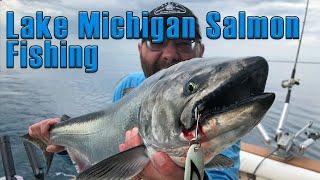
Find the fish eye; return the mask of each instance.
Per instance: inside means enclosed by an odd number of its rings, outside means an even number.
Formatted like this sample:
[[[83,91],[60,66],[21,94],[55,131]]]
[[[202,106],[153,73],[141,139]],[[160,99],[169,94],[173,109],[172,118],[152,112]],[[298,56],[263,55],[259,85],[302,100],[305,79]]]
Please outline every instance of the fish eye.
[[[198,85],[197,84],[193,82],[189,82],[187,88],[187,89],[189,93],[193,93],[197,91],[198,87]]]

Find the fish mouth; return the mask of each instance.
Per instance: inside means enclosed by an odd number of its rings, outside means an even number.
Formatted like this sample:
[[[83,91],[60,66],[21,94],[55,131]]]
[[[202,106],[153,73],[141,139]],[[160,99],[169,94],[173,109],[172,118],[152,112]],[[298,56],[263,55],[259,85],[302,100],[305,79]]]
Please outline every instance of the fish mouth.
[[[247,105],[256,102],[263,105],[265,109],[269,109],[273,102],[275,97],[274,93],[265,93],[264,90],[267,77],[268,73],[268,64],[264,61],[257,61],[243,71],[239,71],[236,75],[232,77],[227,80],[216,89],[209,93],[199,100],[195,102],[192,111],[192,119],[193,125],[188,128],[183,130],[185,135],[195,130],[197,121],[195,117],[195,109],[197,108],[199,116],[199,120],[200,130],[201,132],[201,126],[209,119],[220,114],[228,112]]]
[[[243,94],[239,96],[233,96],[233,94],[237,92],[236,91],[235,89],[229,89],[222,90],[220,95],[210,95],[204,99],[200,101],[194,106],[193,111],[193,117],[192,117],[196,122],[195,115],[195,110],[197,106],[200,120],[199,118],[199,123],[205,122],[205,120],[217,115],[236,109],[240,107],[245,106],[256,101],[260,101],[263,103],[264,99],[268,100],[274,96],[274,94],[272,93],[256,92],[247,94]],[[245,84],[242,84],[240,88],[244,88],[245,90]],[[266,105],[270,103],[265,102],[267,103]],[[238,86],[237,89],[239,88]]]

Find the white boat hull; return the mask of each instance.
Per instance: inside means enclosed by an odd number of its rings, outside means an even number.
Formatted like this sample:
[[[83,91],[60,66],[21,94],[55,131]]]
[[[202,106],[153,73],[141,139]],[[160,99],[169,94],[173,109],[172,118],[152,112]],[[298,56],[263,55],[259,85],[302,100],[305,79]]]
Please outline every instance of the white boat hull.
[[[309,170],[291,165],[281,162],[270,159],[266,159],[261,165],[256,172],[257,179],[259,178],[263,179],[282,180],[316,180],[320,180],[320,173],[319,173]],[[252,174],[258,165],[263,159],[263,157],[243,151],[241,151],[240,154],[240,170],[247,173]]]

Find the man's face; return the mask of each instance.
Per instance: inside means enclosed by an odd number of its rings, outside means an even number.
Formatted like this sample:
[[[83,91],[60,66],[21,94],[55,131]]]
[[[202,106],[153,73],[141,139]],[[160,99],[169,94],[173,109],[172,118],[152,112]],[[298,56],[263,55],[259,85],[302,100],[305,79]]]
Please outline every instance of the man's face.
[[[138,46],[139,50],[142,68],[146,77],[148,77],[161,70],[162,69],[167,68],[177,63],[197,57],[202,57],[204,50],[204,45],[199,42],[196,43],[192,41],[188,40],[168,40],[170,41],[165,41],[161,44],[151,43],[151,41],[146,41],[140,42]]]

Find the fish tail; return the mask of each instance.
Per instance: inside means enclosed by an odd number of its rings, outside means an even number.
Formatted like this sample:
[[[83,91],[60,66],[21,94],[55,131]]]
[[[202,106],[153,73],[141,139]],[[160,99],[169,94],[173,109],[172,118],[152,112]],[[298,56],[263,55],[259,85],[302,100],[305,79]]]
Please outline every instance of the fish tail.
[[[34,145],[38,148],[41,149],[41,150],[46,162],[47,169],[46,173],[48,173],[49,169],[50,169],[54,154],[55,153],[51,153],[46,151],[47,145],[43,142],[40,140],[36,138],[31,137],[29,134],[26,134],[20,137],[22,138],[24,142],[30,143]]]

